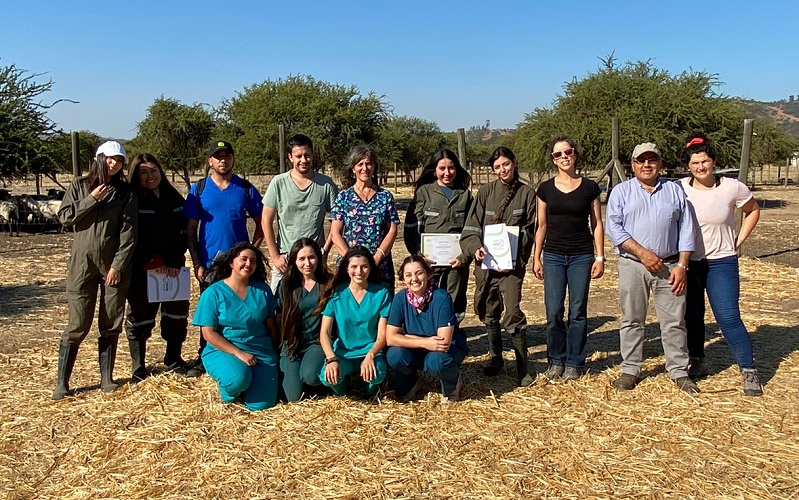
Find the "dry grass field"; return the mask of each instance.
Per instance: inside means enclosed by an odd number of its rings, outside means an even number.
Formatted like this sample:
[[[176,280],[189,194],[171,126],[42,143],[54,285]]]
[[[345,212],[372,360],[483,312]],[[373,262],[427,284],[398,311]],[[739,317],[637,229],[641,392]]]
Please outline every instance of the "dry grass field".
[[[635,391],[617,394],[611,384],[619,372],[617,276],[612,258],[605,277],[591,285],[588,375],[573,384],[551,384],[539,378],[531,388],[515,388],[513,355],[506,345],[507,374],[489,380],[480,371],[487,357],[484,333],[471,313],[465,320],[471,353],[463,365],[466,401],[442,407],[432,380],[424,400],[401,405],[391,392],[373,401],[331,398],[284,405],[254,414],[240,406],[221,404],[214,383],[206,376],[195,380],[161,373],[139,384],[129,383],[130,362],[123,338],[117,358],[116,378],[126,384],[110,395],[100,393],[94,332],[83,344],[71,383],[78,395],[58,402],[50,401],[57,365],[57,339],[66,321],[64,285],[71,234],[24,235],[16,239],[0,232],[0,495],[9,498],[505,498],[799,498],[799,286],[799,189],[773,187],[755,193],[764,203],[763,217],[741,259],[743,313],[754,342],[756,361],[766,388],[763,398],[743,397],[740,376],[709,312],[707,353],[712,375],[699,383],[702,393],[692,397],[680,392],[665,375],[658,326],[652,313],[647,328],[645,379]],[[527,274],[524,309],[528,316],[531,363],[538,373],[546,369],[542,283]],[[156,333],[147,359],[155,370],[162,368],[163,344]],[[190,358],[197,344],[197,331],[192,329],[185,350]],[[407,206],[409,190],[397,193],[401,208]],[[405,255],[403,241],[397,241],[395,260]]]

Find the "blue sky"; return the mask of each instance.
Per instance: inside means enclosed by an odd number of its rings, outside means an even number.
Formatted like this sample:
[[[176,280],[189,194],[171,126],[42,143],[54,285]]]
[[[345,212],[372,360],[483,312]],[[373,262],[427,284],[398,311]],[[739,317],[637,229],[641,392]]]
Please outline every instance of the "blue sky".
[[[59,103],[49,114],[64,130],[90,130],[103,136],[131,139],[148,106],[162,94],[189,104],[200,102],[215,106],[251,84],[303,73],[325,81],[356,86],[364,93],[372,91],[387,98],[397,115],[410,115],[434,121],[445,131],[491,122],[493,128],[515,127],[533,108],[550,106],[565,82],[596,70],[600,58],[613,52],[621,62],[652,59],[657,66],[675,74],[692,68],[718,74],[725,94],[770,101],[799,95],[799,31],[799,2],[699,2],[601,2],[405,1],[211,2],[207,1],[49,2],[6,0],[1,20],[0,66],[15,64],[56,82],[46,100],[69,98],[80,104]]]

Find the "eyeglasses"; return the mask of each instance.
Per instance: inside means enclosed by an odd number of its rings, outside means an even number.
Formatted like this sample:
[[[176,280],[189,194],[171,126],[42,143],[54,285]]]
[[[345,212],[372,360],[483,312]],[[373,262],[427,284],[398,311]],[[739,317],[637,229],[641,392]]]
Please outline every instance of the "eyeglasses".
[[[570,148],[563,151],[558,151],[551,153],[553,159],[558,159],[562,157],[563,156],[569,157],[573,156],[575,152],[575,148]]]
[[[651,166],[657,163],[660,159],[660,158],[656,156],[652,156],[652,157],[641,158],[643,157],[635,158],[634,161],[635,163],[640,165],[644,165],[648,162]]]
[[[138,174],[142,177],[147,177],[154,176],[158,175],[159,171],[156,169],[140,169]]]

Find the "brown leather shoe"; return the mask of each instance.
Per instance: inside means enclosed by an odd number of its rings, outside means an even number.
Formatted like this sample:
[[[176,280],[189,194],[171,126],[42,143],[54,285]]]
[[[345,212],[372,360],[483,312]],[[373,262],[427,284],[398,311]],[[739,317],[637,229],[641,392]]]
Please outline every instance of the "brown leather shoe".
[[[618,390],[631,390],[635,388],[639,382],[639,378],[635,375],[630,374],[626,373],[622,373],[614,382],[614,387]]]

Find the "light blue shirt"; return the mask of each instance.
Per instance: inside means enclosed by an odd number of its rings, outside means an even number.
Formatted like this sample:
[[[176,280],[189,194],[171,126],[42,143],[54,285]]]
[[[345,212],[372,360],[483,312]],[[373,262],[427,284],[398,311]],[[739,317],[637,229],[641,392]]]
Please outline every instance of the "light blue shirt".
[[[693,216],[688,208],[684,192],[677,183],[659,179],[654,191],[650,194],[635,177],[614,187],[607,202],[606,217],[606,233],[620,256],[638,259],[620,248],[621,243],[631,238],[645,248],[653,252],[661,258],[670,257],[684,251],[693,251],[695,239]]]

